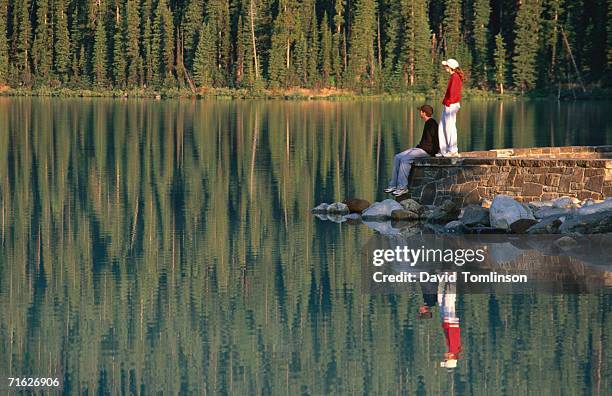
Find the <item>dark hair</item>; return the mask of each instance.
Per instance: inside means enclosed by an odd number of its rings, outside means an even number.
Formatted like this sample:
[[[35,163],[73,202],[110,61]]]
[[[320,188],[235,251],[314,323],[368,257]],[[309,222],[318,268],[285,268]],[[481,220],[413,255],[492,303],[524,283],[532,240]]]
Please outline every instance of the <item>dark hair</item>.
[[[462,68],[458,67],[454,69],[453,69],[455,73],[457,73],[461,80],[464,81],[466,80],[465,75],[465,73],[460,69]]]
[[[426,311],[428,312],[421,312],[417,313],[417,318],[420,319],[431,319],[432,317],[432,312],[430,311]]]
[[[426,104],[421,106],[418,109],[427,115],[427,117],[431,117],[433,113],[433,109],[430,105]]]

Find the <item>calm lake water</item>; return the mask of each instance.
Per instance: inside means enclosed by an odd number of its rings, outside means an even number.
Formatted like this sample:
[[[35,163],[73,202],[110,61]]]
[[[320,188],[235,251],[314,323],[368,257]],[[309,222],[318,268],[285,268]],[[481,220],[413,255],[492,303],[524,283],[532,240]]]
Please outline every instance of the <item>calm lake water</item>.
[[[379,201],[394,153],[418,142],[422,126],[416,108],[421,102],[400,101],[310,102],[252,101],[182,101],[0,98],[0,389],[5,389],[8,377],[59,377],[64,393],[111,394],[382,394],[612,394],[612,294],[458,295],[457,312],[461,320],[462,354],[454,370],[439,367],[447,347],[439,319],[416,320],[416,313],[423,300],[419,290],[390,296],[363,293],[360,276],[360,249],[374,234],[368,227],[317,221],[308,211],[317,204],[354,196]],[[612,144],[611,102],[491,102],[465,102],[458,116],[459,150],[538,146]]]

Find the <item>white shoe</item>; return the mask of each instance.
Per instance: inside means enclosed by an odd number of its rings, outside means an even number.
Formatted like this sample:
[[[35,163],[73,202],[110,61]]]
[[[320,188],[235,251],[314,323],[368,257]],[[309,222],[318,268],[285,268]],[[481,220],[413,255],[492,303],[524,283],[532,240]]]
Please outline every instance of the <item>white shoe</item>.
[[[408,188],[406,187],[398,189],[394,192],[393,191],[393,195],[397,197],[405,194],[409,192]]]
[[[388,187],[383,190],[386,193],[392,193],[396,191],[396,187]]]
[[[445,156],[441,153],[437,153],[436,152],[435,157],[443,157]]]

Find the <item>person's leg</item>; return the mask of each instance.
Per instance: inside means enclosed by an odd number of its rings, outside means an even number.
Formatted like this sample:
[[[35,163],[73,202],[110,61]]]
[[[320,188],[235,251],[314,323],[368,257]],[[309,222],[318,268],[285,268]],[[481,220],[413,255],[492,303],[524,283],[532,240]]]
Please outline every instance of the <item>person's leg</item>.
[[[399,154],[398,154],[394,156],[393,165],[391,173],[391,178],[388,185],[389,188],[393,188],[397,187],[397,175],[401,161],[399,157]]]
[[[403,160],[406,156],[412,149],[409,149],[395,155],[393,165],[391,176],[389,183],[389,188],[398,187],[398,177],[399,179],[401,165]]]
[[[397,184],[398,188],[402,189],[408,187],[408,180],[413,160],[417,158],[428,157],[429,154],[423,150],[419,148],[413,148],[406,151],[401,160],[397,180]]]
[[[443,105],[443,109],[438,126],[438,132],[439,146],[440,150],[439,152],[443,157],[448,151],[447,138],[446,125],[447,111],[447,107]]]
[[[447,119],[445,128],[447,136],[447,141],[448,145],[447,152],[450,153],[458,153],[457,140],[457,136],[456,117],[460,107],[460,103],[455,103],[450,106],[446,119]]]

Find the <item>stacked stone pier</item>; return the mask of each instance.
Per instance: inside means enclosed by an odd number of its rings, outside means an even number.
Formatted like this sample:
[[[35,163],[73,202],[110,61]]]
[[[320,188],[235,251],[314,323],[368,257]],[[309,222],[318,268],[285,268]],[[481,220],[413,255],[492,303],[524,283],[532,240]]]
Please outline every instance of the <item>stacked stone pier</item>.
[[[415,160],[409,177],[410,193],[397,199],[412,198],[425,205],[438,205],[448,199],[460,205],[478,204],[484,199],[492,199],[499,194],[508,195],[519,201],[525,202],[553,200],[563,196],[575,197],[580,200],[590,199],[599,200],[612,196],[612,146],[577,146],[507,149],[484,151],[465,152],[454,158],[427,158]]]

